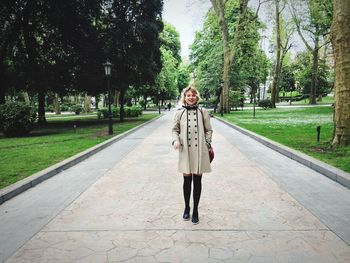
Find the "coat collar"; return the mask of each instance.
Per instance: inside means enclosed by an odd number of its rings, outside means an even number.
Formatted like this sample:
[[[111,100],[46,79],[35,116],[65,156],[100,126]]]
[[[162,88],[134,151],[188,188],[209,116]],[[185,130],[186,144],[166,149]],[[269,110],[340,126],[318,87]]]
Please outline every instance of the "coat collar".
[[[194,110],[198,108],[198,105],[183,105],[182,107],[188,110],[192,110],[193,109]]]

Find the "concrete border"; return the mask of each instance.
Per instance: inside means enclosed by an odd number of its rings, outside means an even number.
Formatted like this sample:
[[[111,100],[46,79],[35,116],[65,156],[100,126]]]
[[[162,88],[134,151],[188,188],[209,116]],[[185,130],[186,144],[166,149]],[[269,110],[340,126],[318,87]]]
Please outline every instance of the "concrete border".
[[[84,151],[64,160],[45,169],[36,173],[0,190],[0,205],[6,201],[7,201],[19,194],[42,182],[75,165],[95,154],[139,129],[163,116],[165,114],[162,114],[150,120],[123,133],[113,137]]]
[[[350,188],[350,173],[348,173],[325,163],[298,151],[268,139],[255,133],[240,127],[227,121],[215,116],[216,119],[257,141],[270,148],[314,170],[348,188]]]

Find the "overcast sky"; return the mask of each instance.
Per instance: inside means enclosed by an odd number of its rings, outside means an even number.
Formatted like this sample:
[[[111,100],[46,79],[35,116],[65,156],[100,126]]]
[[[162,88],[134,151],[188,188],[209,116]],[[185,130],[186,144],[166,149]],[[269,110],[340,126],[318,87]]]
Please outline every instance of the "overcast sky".
[[[189,45],[193,43],[195,32],[201,29],[204,21],[204,17],[211,5],[210,0],[164,0],[164,4],[163,19],[174,26],[180,34],[180,38],[182,49],[181,53],[182,57],[187,59],[189,54]]]

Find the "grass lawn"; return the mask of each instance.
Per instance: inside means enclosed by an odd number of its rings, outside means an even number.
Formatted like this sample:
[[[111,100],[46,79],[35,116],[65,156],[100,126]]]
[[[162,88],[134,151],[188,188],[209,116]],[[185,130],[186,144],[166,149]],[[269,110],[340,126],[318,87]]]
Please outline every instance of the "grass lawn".
[[[302,152],[313,157],[350,173],[350,147],[332,149],[331,145],[333,130],[333,120],[332,122],[333,111],[332,107],[322,107],[302,108],[284,108],[264,110],[260,109],[256,109],[256,117],[254,120],[252,110],[236,111],[228,115],[224,115],[224,119],[237,125],[252,131],[265,137]],[[320,142],[317,142],[316,126],[321,126]]]
[[[12,138],[6,138],[0,135],[0,189],[5,187],[48,167],[100,143],[112,137],[108,135],[108,120],[98,120],[97,117],[85,117],[79,119],[72,117],[72,119],[49,119],[47,125],[43,127],[35,127],[30,136],[26,137]],[[113,126],[114,132],[114,136],[120,134],[159,115],[157,114],[144,114],[138,118],[128,118],[125,122],[121,123],[115,121]],[[74,124],[78,127],[75,132],[73,128]]]

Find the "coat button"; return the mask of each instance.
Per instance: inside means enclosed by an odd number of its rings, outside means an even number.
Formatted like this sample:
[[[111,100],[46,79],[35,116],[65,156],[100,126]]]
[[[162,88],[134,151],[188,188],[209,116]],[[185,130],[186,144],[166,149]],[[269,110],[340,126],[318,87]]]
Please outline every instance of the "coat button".
[[[197,127],[197,125],[194,126]]]
[[[191,147],[191,145],[188,145],[188,147]]]
[[[192,126],[189,125],[188,127],[190,128]]]
[[[197,138],[194,139],[197,140]]]
[[[196,119],[193,120],[196,121]]]
[[[197,147],[197,143],[195,146]]]

